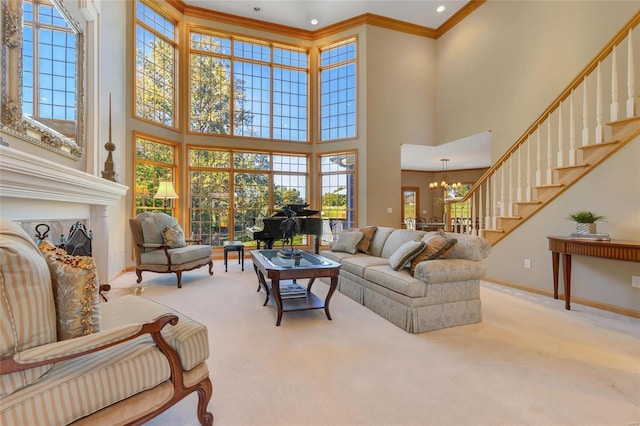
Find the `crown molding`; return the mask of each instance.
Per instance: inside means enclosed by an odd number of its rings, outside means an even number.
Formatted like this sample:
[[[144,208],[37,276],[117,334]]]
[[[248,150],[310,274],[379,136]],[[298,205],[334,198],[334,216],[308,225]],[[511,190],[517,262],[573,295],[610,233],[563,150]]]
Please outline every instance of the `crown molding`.
[[[362,25],[370,25],[427,38],[437,39],[448,31],[483,4],[487,0],[471,0],[437,29],[431,28],[373,14],[368,13],[345,20],[314,31],[305,30],[292,27],[215,11],[196,6],[187,5],[183,0],[165,0],[168,4],[186,16],[197,17],[239,26],[265,31],[312,41],[336,34]]]

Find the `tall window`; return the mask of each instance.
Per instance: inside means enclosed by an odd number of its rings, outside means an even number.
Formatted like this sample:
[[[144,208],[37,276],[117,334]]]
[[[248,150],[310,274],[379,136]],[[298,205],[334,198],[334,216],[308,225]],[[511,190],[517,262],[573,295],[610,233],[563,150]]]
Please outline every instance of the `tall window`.
[[[339,152],[341,153],[324,154],[320,156],[320,188],[322,215],[324,219],[330,219],[331,224],[335,224],[345,229],[355,226],[356,210],[356,175],[357,171],[356,156],[356,152]],[[330,241],[333,237],[330,235],[324,235],[322,239]],[[325,230],[325,233],[330,233],[332,230]]]
[[[324,48],[320,50],[320,141],[326,141],[356,137],[356,55],[357,45],[355,39],[350,39]]]
[[[233,37],[192,31],[190,35],[189,112],[189,130],[198,133],[208,133],[304,142],[308,140],[308,53],[304,50],[276,45],[258,40],[237,39]]]
[[[164,181],[172,182],[176,189],[177,157],[177,146],[168,142],[163,142],[140,135],[135,135],[135,182],[134,195],[136,214],[146,211],[151,211],[153,212],[162,211],[170,213],[173,208],[172,204],[167,205],[167,208],[164,207],[164,200],[154,198],[159,186],[159,182]]]
[[[75,139],[76,135],[75,121],[76,117],[76,35],[64,18],[50,2],[45,0],[27,1],[23,2],[23,86],[22,90],[23,104],[23,113],[36,119],[66,136]]]
[[[251,227],[260,215],[266,215],[284,204],[300,204],[307,201],[308,172],[308,155],[240,151],[199,147],[189,149],[189,182],[191,206],[189,216],[192,235],[214,246],[221,246],[225,240],[238,240],[251,243],[251,239],[246,234],[246,228]],[[307,243],[301,235],[296,243],[301,244]]]
[[[176,36],[176,25],[150,7],[145,2],[138,0],[136,4],[135,69],[135,113],[138,117],[155,122],[168,127],[176,127],[175,113],[176,97],[176,53],[177,49]]]

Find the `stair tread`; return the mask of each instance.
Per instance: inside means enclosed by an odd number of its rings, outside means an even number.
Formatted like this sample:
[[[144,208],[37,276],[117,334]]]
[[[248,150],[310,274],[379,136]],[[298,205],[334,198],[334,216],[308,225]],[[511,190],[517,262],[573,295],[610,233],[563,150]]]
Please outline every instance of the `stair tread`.
[[[513,203],[516,204],[527,204],[532,205],[541,204],[541,201],[535,200],[536,201],[533,200],[529,201],[517,201]]]
[[[605,146],[609,146],[614,145],[620,142],[619,140],[614,140],[610,141],[606,141],[598,144],[591,144],[583,146],[579,146],[578,149],[586,150],[593,149]]]
[[[533,187],[535,188],[548,188],[561,187],[565,185],[561,183],[555,183],[557,184],[553,184],[539,185]]]
[[[585,163],[583,164],[576,165],[564,166],[555,168],[555,170],[560,171],[575,169],[585,168],[589,166],[591,164],[587,163]]]
[[[498,216],[499,219],[522,219],[522,217],[520,216]]]

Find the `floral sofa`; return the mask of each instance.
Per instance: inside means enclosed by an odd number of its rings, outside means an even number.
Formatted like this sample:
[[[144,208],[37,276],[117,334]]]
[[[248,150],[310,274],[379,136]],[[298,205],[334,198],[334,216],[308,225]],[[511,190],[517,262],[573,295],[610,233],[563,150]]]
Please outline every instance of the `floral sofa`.
[[[341,263],[338,290],[409,333],[420,333],[438,329],[480,322],[482,318],[481,304],[479,292],[479,281],[486,273],[485,258],[489,255],[491,247],[486,239],[472,235],[377,227],[365,227],[341,233],[340,238],[319,254]]]
[[[214,417],[206,409],[213,392],[206,361],[209,355],[208,334],[206,327],[167,307],[138,296],[128,295],[100,303],[99,294],[100,287],[93,259],[85,256],[71,256],[46,241],[37,246],[18,224],[0,217],[0,425],[108,425],[141,424],[167,409],[192,392],[198,393],[198,406],[193,411],[202,425],[211,425]]]

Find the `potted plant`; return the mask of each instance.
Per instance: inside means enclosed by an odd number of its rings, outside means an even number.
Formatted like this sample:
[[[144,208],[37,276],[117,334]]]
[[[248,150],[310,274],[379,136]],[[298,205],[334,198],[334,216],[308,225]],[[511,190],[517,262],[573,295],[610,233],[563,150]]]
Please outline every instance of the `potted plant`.
[[[594,213],[590,211],[578,211],[570,214],[567,219],[571,220],[576,222],[576,232],[582,234],[596,234],[596,226],[595,222],[605,220],[605,216]]]

